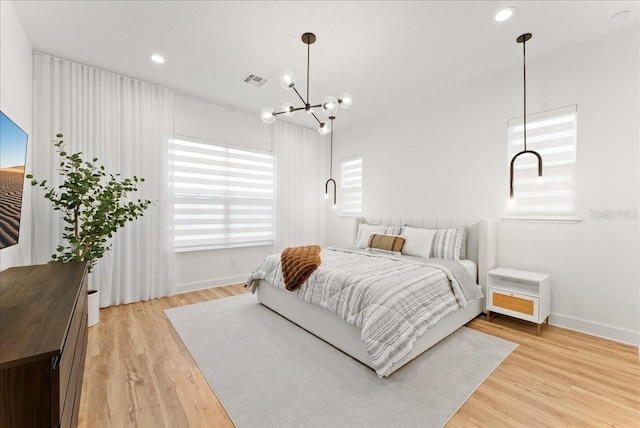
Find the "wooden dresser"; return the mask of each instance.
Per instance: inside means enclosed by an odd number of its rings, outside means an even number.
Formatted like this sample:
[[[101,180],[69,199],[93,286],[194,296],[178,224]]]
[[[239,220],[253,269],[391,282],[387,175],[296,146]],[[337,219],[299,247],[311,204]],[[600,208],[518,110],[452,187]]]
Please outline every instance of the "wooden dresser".
[[[0,273],[0,427],[75,427],[77,423],[87,343],[87,267],[85,262],[28,266],[10,268]]]

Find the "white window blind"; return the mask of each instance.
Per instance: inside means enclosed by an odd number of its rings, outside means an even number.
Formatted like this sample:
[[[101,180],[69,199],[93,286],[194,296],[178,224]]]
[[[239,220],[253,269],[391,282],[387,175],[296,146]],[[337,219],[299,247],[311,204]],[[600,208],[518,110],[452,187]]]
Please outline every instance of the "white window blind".
[[[340,211],[341,215],[356,215],[362,213],[362,184],[363,160],[361,155],[340,159],[340,188],[341,200],[337,203],[341,207]]]
[[[272,155],[268,153],[222,146],[199,142],[174,139],[170,147],[171,174],[174,196],[174,244],[176,251],[183,251],[273,244],[274,234],[273,201],[274,187],[274,160]]]
[[[543,174],[542,183],[538,179],[538,162],[534,154],[523,154],[516,159],[514,166],[514,199],[509,204],[509,214],[522,215],[575,215],[575,177],[577,134],[577,107],[573,105],[554,110],[527,116],[527,149],[539,152],[543,161]],[[524,133],[523,118],[508,120],[508,160],[509,166],[513,156],[524,149]]]

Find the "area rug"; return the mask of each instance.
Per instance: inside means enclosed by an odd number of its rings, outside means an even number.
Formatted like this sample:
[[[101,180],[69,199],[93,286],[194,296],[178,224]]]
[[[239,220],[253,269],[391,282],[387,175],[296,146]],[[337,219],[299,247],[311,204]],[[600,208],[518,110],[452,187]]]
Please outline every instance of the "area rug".
[[[491,373],[515,348],[517,344],[463,327],[389,377],[380,379],[374,371],[258,303],[254,294],[236,296],[170,309],[165,312],[234,423],[238,428],[295,427],[442,427]]]

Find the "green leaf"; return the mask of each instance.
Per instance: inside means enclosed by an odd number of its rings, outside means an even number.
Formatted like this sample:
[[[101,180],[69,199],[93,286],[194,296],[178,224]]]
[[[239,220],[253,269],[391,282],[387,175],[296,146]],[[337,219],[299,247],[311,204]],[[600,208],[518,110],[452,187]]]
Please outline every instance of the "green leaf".
[[[128,193],[138,191],[134,183],[143,182],[144,178],[121,178],[121,174],[107,173],[105,166],[83,161],[81,152],[70,154],[64,150],[62,134],[57,134],[58,139],[54,144],[60,157],[60,169],[61,183],[57,187],[61,193],[56,193],[53,188],[46,187],[46,179],[38,184],[47,191],[44,195],[51,203],[54,211],[61,211],[63,223],[62,236],[67,243],[56,248],[57,254],[52,255],[52,262],[62,262],[88,260],[90,273],[95,264],[112,246],[108,241],[121,227],[141,216],[152,202],[148,199],[131,202]],[[30,174],[26,177],[31,180],[31,185],[37,185],[38,181]],[[93,158],[94,163],[98,162],[98,158]]]

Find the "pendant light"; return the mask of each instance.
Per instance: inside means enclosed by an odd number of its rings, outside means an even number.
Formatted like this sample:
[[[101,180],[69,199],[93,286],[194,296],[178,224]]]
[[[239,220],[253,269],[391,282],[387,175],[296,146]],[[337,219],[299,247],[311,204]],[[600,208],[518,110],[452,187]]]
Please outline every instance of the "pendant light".
[[[523,47],[523,60],[524,102],[523,101],[524,109],[524,122],[523,126],[524,146],[524,150],[519,152],[512,158],[510,166],[510,199],[514,200],[514,190],[513,186],[514,172],[514,165],[517,158],[524,154],[532,154],[536,156],[538,161],[538,180],[542,180],[543,170],[543,165],[541,155],[535,151],[527,149],[527,143],[526,136],[527,138],[526,115],[526,57],[525,59],[526,51],[526,42],[532,38],[532,33],[524,33],[516,39],[517,43],[522,43]]]
[[[353,101],[351,94],[344,92],[337,97],[329,96],[325,98],[321,104],[312,105],[309,101],[309,75],[310,53],[310,45],[316,41],[316,36],[312,33],[307,32],[303,34],[301,38],[303,43],[307,45],[307,61],[306,84],[306,99],[301,96],[296,87],[296,78],[293,72],[287,70],[282,72],[280,76],[280,82],[282,87],[287,90],[292,88],[304,105],[300,107],[295,107],[293,103],[288,102],[282,105],[282,111],[276,112],[274,108],[268,107],[261,110],[261,119],[268,124],[275,122],[276,116],[283,115],[286,117],[290,117],[297,111],[303,110],[313,116],[318,123],[318,130],[321,135],[328,135],[331,130],[330,125],[323,122],[317,117],[313,109],[320,107],[327,116],[331,116],[335,114],[340,107],[347,109],[352,105]]]
[[[333,209],[337,209],[336,193],[337,191],[336,187],[337,187],[335,180],[333,180],[332,175],[332,168],[333,164],[332,160],[333,146],[333,122],[335,118],[334,116],[328,116],[331,121],[330,144],[330,178],[326,181],[325,186],[325,194],[324,196],[326,200],[329,197],[328,192],[328,187],[330,182],[333,183]]]

